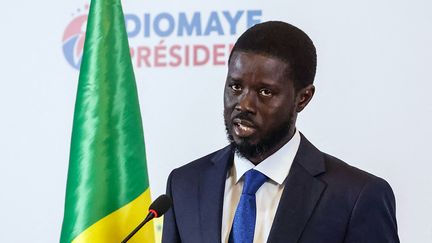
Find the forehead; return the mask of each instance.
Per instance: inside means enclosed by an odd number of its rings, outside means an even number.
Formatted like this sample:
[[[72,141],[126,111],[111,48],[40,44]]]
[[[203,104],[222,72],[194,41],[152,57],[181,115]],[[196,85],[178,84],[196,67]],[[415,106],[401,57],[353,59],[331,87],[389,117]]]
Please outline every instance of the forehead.
[[[235,51],[232,55],[228,67],[228,78],[242,80],[247,81],[252,80],[256,81],[277,83],[284,84],[291,82],[286,82],[287,77],[286,75],[288,64],[280,59],[279,58],[251,52]]]
[[[228,75],[260,75],[267,76],[279,79],[280,78],[284,78],[286,71],[289,66],[286,62],[278,58],[262,54],[250,52],[236,51],[232,54],[228,67]]]

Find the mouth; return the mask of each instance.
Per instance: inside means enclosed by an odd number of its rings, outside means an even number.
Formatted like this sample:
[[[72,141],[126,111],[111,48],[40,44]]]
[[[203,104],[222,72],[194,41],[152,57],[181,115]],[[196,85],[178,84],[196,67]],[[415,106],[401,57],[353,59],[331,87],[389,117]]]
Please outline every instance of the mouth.
[[[234,119],[233,120],[233,129],[236,136],[243,138],[249,137],[253,135],[256,131],[257,130],[254,124],[251,122],[250,121],[237,118],[236,118]]]

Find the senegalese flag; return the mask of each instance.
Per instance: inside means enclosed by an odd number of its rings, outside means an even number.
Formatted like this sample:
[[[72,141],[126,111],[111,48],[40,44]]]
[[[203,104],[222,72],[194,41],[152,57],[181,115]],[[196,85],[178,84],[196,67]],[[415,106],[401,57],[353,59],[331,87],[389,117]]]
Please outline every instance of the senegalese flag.
[[[124,19],[120,0],[92,0],[89,12],[83,58],[80,72],[73,125],[64,217],[60,241],[64,243],[68,242],[105,243],[114,242],[118,243],[144,219],[151,200],[146,162],[146,157],[142,123],[135,80],[130,55]],[[154,243],[154,225],[150,222],[133,237],[130,242]]]

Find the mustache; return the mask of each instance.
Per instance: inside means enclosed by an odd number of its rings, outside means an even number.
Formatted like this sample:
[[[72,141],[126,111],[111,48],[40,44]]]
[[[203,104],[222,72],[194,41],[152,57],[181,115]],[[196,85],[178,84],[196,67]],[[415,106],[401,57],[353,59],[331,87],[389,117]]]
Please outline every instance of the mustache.
[[[238,119],[246,121],[250,123],[255,124],[255,122],[253,118],[251,117],[250,113],[246,112],[242,112],[240,113],[239,113],[232,117],[231,121],[236,120],[234,119]]]

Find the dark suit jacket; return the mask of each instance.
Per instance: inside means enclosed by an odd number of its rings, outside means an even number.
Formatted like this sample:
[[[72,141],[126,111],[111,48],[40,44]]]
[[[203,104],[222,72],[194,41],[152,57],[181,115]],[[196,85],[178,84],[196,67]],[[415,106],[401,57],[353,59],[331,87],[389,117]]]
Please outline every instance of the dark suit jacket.
[[[351,166],[336,158],[321,152],[310,143],[302,134],[301,143],[285,182],[285,185],[267,242],[272,243],[297,243],[390,243],[399,242],[395,214],[395,199],[391,188],[385,180]],[[162,243],[220,243],[224,190],[227,172],[233,163],[233,149],[229,146],[172,171],[169,177],[167,185],[167,194],[173,198],[173,207],[165,214]]]

